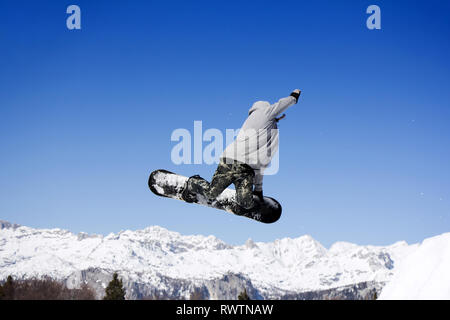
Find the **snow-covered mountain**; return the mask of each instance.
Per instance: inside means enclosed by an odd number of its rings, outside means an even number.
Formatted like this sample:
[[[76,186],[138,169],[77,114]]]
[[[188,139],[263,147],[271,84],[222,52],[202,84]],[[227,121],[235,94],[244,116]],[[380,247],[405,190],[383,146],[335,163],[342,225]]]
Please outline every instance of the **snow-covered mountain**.
[[[361,246],[344,242],[335,243],[328,250],[307,234],[295,239],[286,238],[267,243],[248,241],[244,245],[235,246],[229,245],[213,236],[184,236],[157,226],[135,231],[128,230],[105,236],[100,235],[76,234],[60,229],[35,229],[0,221],[0,280],[12,275],[16,278],[24,278],[48,276],[63,281],[70,287],[78,287],[83,280],[95,288],[100,297],[103,293],[103,289],[111,279],[112,273],[117,271],[124,281],[128,298],[141,298],[157,294],[175,298],[188,298],[193,289],[198,288],[206,299],[234,299],[245,286],[252,298],[296,298],[313,297],[310,292],[326,292],[328,297],[333,290],[348,290],[352,292],[359,288],[378,291],[390,280],[397,263],[416,249],[418,245],[409,245],[405,242],[399,242],[389,246]]]
[[[425,239],[415,251],[400,262],[392,279],[381,292],[380,299],[385,300],[402,299],[421,300],[428,299],[439,300],[437,299],[450,300],[450,233],[446,233],[432,238]]]

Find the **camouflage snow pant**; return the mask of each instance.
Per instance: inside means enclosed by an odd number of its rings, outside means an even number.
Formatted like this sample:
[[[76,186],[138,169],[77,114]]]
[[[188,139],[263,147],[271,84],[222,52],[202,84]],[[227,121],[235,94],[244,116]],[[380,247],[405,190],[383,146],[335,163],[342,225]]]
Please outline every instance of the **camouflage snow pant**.
[[[254,206],[253,195],[253,183],[255,174],[253,169],[248,165],[238,161],[221,159],[210,183],[199,176],[194,176],[189,179],[188,186],[188,191],[203,195],[210,201],[215,200],[232,182],[235,186],[236,192],[236,201],[238,205],[246,209],[250,209]]]

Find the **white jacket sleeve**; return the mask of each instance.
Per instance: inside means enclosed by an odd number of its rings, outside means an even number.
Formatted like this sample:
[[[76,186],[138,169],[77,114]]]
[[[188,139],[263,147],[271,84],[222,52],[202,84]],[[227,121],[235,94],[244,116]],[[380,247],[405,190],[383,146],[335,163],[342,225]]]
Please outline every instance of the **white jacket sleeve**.
[[[267,112],[270,119],[272,119],[276,117],[283,112],[289,107],[296,103],[296,99],[292,96],[288,96],[290,97],[283,98],[274,104],[270,106]]]

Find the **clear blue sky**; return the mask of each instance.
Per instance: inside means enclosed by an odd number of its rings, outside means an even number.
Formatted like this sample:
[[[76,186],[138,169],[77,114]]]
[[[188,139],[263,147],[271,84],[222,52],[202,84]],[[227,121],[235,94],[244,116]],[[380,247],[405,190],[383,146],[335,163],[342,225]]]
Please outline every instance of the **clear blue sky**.
[[[239,244],[250,238],[260,242],[309,234],[327,246],[336,241],[349,241],[361,244],[389,244],[399,240],[417,242],[427,237],[450,231],[450,1],[79,1],[32,1],[0,0],[0,219],[38,228],[58,228],[102,234],[157,225],[185,234],[212,234],[228,242]],[[298,87],[303,90],[301,101],[287,112],[287,118],[280,123],[280,172],[265,179],[265,194],[277,198],[283,205],[283,216],[277,224],[265,225],[219,211],[155,196],[147,188],[148,174],[155,169],[163,168],[186,175],[198,173],[209,179],[216,165],[174,165],[170,159],[172,131],[177,128],[193,129],[193,120],[203,120],[203,128],[239,128],[251,104],[257,100],[276,101]],[[71,4],[80,5],[82,30],[71,31],[66,28],[66,7]],[[382,30],[366,29],[366,7],[375,3],[381,7]]]

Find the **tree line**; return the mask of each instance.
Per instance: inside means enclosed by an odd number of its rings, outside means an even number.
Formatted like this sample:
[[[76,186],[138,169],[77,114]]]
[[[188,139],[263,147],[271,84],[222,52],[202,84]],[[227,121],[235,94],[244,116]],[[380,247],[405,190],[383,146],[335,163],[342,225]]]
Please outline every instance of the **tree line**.
[[[17,280],[13,280],[12,276],[8,276],[4,284],[0,286],[0,300],[95,300],[95,293],[88,285],[84,284],[79,288],[71,289],[68,288],[63,284],[50,278],[38,279]]]
[[[95,291],[88,285],[83,283],[80,288],[69,289],[62,283],[51,278],[18,280],[14,280],[12,276],[8,276],[5,282],[0,287],[0,300],[95,300],[96,296]],[[112,278],[105,290],[105,294],[102,300],[125,300],[126,291],[123,285],[123,281],[119,277],[117,273],[114,273]],[[204,300],[205,298],[199,288],[195,288],[190,296],[190,300]],[[238,300],[250,300],[245,288],[237,297]],[[155,295],[146,299],[155,300],[164,299],[164,297]]]

